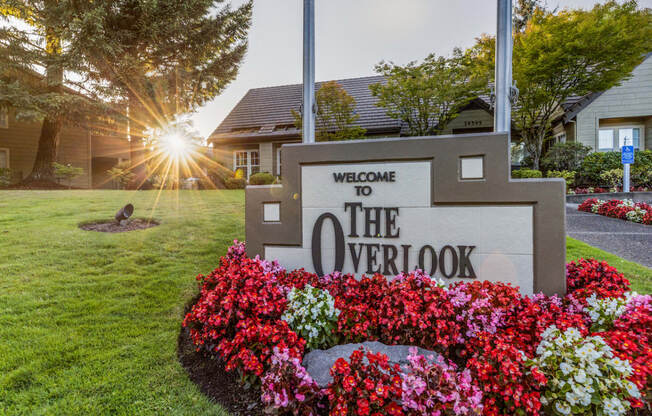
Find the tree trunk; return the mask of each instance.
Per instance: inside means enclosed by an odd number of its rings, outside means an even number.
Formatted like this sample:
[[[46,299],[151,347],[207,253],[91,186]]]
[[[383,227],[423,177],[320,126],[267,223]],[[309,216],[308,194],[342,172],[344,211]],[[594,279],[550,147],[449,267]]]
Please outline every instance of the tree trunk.
[[[32,171],[26,180],[42,180],[55,181],[53,164],[56,160],[61,131],[63,126],[63,118],[62,114],[49,114],[43,120],[36,157]],[[60,94],[63,92],[63,69],[61,64],[58,59],[61,53],[61,41],[53,29],[49,28],[46,31],[46,48],[51,58],[46,67],[46,76],[47,88],[49,92]]]
[[[141,112],[142,106],[138,97],[134,93],[129,93],[129,125],[130,147],[131,171],[135,176],[127,186],[128,189],[139,189],[143,187],[147,177],[144,155],[143,138],[144,138],[143,127],[141,116]]]
[[[27,180],[38,180],[55,181],[53,164],[56,160],[59,141],[63,123],[61,117],[46,117],[43,121],[35,160],[32,171]]]

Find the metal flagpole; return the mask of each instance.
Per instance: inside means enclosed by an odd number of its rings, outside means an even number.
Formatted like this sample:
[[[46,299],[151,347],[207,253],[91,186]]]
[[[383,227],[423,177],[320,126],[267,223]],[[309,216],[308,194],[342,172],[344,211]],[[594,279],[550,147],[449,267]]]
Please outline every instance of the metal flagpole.
[[[511,110],[510,95],[512,84],[512,50],[513,46],[512,31],[512,0],[497,0],[497,26],[496,43],[495,66],[495,98],[494,131],[499,132],[507,132],[510,139],[508,142],[508,154],[509,154],[511,142]]]
[[[303,111],[302,117],[303,135],[303,143],[315,143],[315,112],[316,108],[315,103],[315,9],[314,0],[304,0],[303,41],[303,103],[302,107]]]

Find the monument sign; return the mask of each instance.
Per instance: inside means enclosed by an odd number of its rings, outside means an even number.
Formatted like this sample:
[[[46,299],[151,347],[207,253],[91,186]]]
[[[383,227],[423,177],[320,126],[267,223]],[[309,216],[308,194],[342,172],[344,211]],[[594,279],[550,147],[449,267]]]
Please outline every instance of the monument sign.
[[[417,269],[448,282],[473,279],[508,282],[520,287],[523,293],[565,293],[565,232],[564,181],[559,179],[511,180],[508,165],[507,134],[490,134],[388,139],[289,145],[282,147],[284,185],[248,186],[246,192],[246,234],[248,254],[277,260],[288,269],[302,268],[321,275],[337,271],[358,275],[379,273],[389,276]]]

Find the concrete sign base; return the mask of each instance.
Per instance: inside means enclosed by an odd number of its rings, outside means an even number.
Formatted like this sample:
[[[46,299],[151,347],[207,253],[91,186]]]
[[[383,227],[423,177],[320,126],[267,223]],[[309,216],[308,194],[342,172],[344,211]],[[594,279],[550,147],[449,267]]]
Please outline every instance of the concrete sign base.
[[[246,238],[248,254],[277,260],[288,269],[302,268],[322,275],[337,271],[359,275],[379,273],[391,276],[418,268],[433,276],[449,282],[474,279],[507,282],[520,287],[523,293],[565,294],[565,182],[561,179],[510,180],[506,134],[486,134],[387,139],[288,145],[282,147],[283,185],[248,186],[246,190]]]

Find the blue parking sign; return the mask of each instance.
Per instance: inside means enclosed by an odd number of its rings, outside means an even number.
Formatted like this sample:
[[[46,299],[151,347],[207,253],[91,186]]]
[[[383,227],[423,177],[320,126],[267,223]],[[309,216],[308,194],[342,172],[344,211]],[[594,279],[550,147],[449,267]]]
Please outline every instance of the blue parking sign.
[[[622,164],[633,164],[634,162],[634,146],[622,146],[621,151],[621,160]]]

